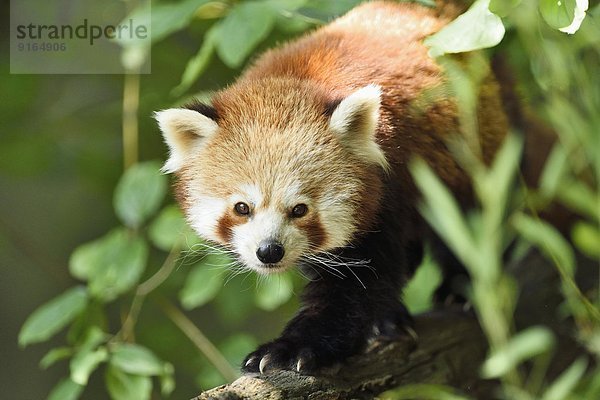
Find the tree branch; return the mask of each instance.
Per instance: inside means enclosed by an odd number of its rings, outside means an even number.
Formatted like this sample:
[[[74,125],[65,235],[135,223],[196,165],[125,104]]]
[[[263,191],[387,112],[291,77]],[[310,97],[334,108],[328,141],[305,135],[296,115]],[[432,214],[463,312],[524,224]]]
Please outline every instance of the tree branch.
[[[221,386],[201,394],[196,400],[220,399],[227,400],[243,399],[248,400],[260,399],[281,400],[308,399],[312,400],[329,399],[372,399],[376,394],[403,384],[419,382],[426,383],[449,384],[469,392],[475,396],[486,389],[479,381],[478,370],[487,348],[486,342],[474,316],[461,312],[445,311],[425,314],[417,317],[415,323],[415,330],[418,336],[417,343],[409,337],[398,341],[374,344],[363,354],[351,358],[338,370],[320,377],[304,376],[292,371],[281,371],[265,375],[246,375],[228,385]]]

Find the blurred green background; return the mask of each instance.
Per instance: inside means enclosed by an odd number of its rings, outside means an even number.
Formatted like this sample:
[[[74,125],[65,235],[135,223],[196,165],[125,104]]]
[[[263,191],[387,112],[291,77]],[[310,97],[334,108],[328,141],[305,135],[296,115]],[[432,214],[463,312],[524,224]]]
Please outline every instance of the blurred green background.
[[[41,304],[54,297],[75,283],[67,268],[70,254],[76,246],[101,236],[118,223],[112,204],[113,190],[123,170],[121,127],[121,114],[124,80],[123,75],[9,75],[8,35],[3,35],[2,77],[0,115],[2,121],[0,155],[0,263],[2,270],[0,289],[2,313],[1,344],[4,363],[0,380],[0,386],[9,397],[17,399],[45,398],[58,380],[66,374],[68,366],[62,365],[43,371],[38,366],[40,358],[54,345],[61,343],[61,339],[20,350],[17,345],[17,334],[26,317]],[[153,50],[151,75],[141,75],[139,120],[140,126],[140,160],[164,159],[165,151],[159,132],[152,117],[152,111],[172,105],[175,99],[169,96],[170,90],[178,84],[187,60],[197,51],[206,22],[201,21],[193,27],[157,44]],[[204,80],[197,85],[198,89],[217,89],[229,81],[237,72],[216,61]],[[187,384],[184,379],[173,398],[186,398],[197,390],[194,376],[187,376]],[[181,364],[197,365],[197,356],[191,347],[178,349]],[[230,328],[211,321],[206,327],[213,337],[219,337]],[[106,392],[98,388],[103,382],[96,378],[96,390],[86,394],[85,398],[106,398]],[[163,319],[156,315],[155,329],[151,335],[157,340],[161,335]],[[203,310],[195,314],[194,320],[210,319],[210,311]],[[8,1],[2,4],[3,21],[8,21]],[[169,355],[169,343],[164,343],[165,353]],[[186,340],[169,336],[169,341]]]
[[[118,333],[134,298],[135,285],[114,299],[88,302],[86,308],[91,319],[45,342],[22,349],[18,346],[19,331],[30,314],[42,304],[81,282],[68,271],[72,252],[82,244],[95,240],[123,223],[113,205],[113,194],[124,169],[122,115],[124,87],[138,99],[139,138],[134,147],[139,149],[138,161],[164,160],[165,148],[151,113],[178,104],[193,96],[204,97],[231,82],[252,56],[344,12],[360,1],[187,1],[153,2],[153,18],[160,17],[157,39],[152,48],[152,74],[139,76],[139,96],[135,93],[136,75],[10,75],[8,50],[2,56],[3,75],[0,90],[0,262],[1,344],[4,362],[0,382],[3,392],[16,399],[46,398],[57,382],[69,375],[69,362],[60,362],[43,371],[37,364],[50,349],[68,344],[80,350],[86,336],[76,330],[96,326],[112,336]],[[188,398],[225,380],[197,347],[175,322],[169,307],[180,307],[236,369],[242,357],[257,344],[274,337],[295,310],[302,278],[296,275],[258,282],[252,274],[234,277],[223,286],[228,275],[207,267],[204,250],[181,253],[165,281],[145,300],[132,336],[125,339],[147,346],[158,358],[175,366],[175,390],[165,398]],[[518,86],[535,110],[560,131],[565,155],[559,167],[572,172],[549,177],[545,200],[561,196],[559,188],[569,179],[569,183],[578,182],[574,176],[589,167],[593,172],[581,191],[588,187],[592,202],[578,202],[579,197],[562,200],[587,215],[590,222],[581,242],[593,258],[598,220],[594,212],[599,161],[600,50],[599,7],[594,1],[579,33],[572,36],[557,32],[541,18],[537,7],[514,1],[499,11],[509,31],[499,48],[508,55],[522,81]],[[162,216],[166,226],[158,227],[157,210],[174,202],[168,194],[144,220],[129,230],[151,244],[141,282],[160,270],[171,247],[187,247],[184,243],[160,245],[160,236],[169,224],[179,227],[180,219],[171,207]],[[430,294],[440,280],[438,271],[430,262],[407,291],[406,298],[413,311],[424,311],[430,306]],[[93,373],[81,398],[92,399],[108,398],[101,368]],[[10,17],[6,1],[0,9],[5,22]],[[8,49],[8,34],[2,35],[3,49]],[[590,341],[597,340],[597,330],[585,337]],[[159,398],[159,384],[155,385],[154,398]],[[114,337],[103,340],[110,349]],[[156,171],[158,164],[141,164]],[[212,257],[216,265],[228,263]]]

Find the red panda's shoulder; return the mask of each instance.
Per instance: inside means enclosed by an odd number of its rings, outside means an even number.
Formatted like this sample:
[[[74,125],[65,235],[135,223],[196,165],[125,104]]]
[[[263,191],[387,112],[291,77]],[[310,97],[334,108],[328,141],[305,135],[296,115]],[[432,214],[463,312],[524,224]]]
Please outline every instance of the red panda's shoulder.
[[[429,8],[418,4],[378,1],[365,3],[327,25],[315,30],[296,40],[266,52],[247,69],[241,79],[255,80],[269,77],[290,77],[303,80],[308,80],[320,84],[329,92],[338,97],[344,97],[357,88],[374,83],[384,87],[389,85],[414,87],[418,91],[420,87],[429,86],[431,82],[420,82],[418,77],[428,75],[433,76],[438,75],[438,68],[427,54],[427,48],[421,43],[424,38],[440,29],[458,13],[459,8],[447,6],[442,9]],[[406,82],[402,83],[404,75]]]

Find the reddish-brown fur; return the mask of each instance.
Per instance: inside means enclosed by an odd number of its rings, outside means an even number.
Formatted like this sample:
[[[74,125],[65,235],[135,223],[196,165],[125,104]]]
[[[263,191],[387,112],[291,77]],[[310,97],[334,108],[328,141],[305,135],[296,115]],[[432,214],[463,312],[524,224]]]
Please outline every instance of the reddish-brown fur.
[[[313,217],[300,221],[299,226],[305,233],[309,240],[309,244],[311,248],[319,249],[326,242],[327,238],[327,234],[318,217],[319,216],[313,216]]]
[[[227,213],[218,220],[217,227],[217,233],[220,238],[225,242],[230,242],[232,237],[232,229],[236,224],[243,223],[244,218],[237,216],[233,215],[233,213]]]
[[[383,92],[379,125],[376,135],[377,141],[384,150],[405,198],[414,200],[414,188],[406,165],[415,155],[424,158],[456,193],[468,192],[469,181],[447,148],[447,139],[460,132],[456,106],[449,98],[437,99],[423,110],[415,107],[428,90],[445,85],[443,71],[427,54],[427,48],[421,43],[422,39],[438,30],[460,12],[460,7],[450,4],[436,10],[414,4],[374,2],[361,6],[335,22],[295,42],[268,52],[258,59],[233,86],[218,94],[212,101],[222,119],[222,126],[227,129],[228,123],[255,119],[266,125],[282,129],[291,116],[282,115],[280,109],[291,114],[299,110],[314,124],[325,125],[327,121],[326,103],[344,98],[360,87],[374,83],[382,86]],[[507,121],[503,112],[496,82],[491,78],[485,80],[481,88],[479,108],[479,131],[483,157],[488,162],[507,131]],[[355,174],[365,174],[363,181],[372,183],[365,191],[361,212],[357,217],[365,220],[360,227],[367,230],[375,222],[373,218],[379,206],[380,178],[377,170],[358,167]],[[279,101],[282,91],[298,91],[299,97],[290,102],[289,108],[271,102],[264,97],[265,88],[271,88]],[[373,35],[373,29],[377,29],[377,35]]]
[[[191,219],[200,214],[198,230],[228,247],[235,243],[246,263],[261,271],[255,248],[265,239],[285,241],[288,266],[295,263],[316,278],[308,284],[303,296],[304,305],[277,340],[262,346],[245,360],[243,370],[256,372],[268,367],[306,369],[332,364],[356,352],[374,330],[409,324],[407,311],[398,300],[398,290],[422,257],[426,228],[415,207],[418,195],[407,166],[415,156],[425,159],[465,206],[470,196],[469,179],[448,149],[448,140],[462,133],[457,104],[448,90],[448,80],[441,66],[429,56],[422,39],[439,30],[463,10],[453,2],[439,2],[437,10],[416,4],[378,1],[365,3],[334,22],[293,42],[263,54],[232,86],[216,94],[209,115],[198,117],[205,129],[219,126],[204,138],[201,131],[193,140],[203,142],[177,171],[181,181],[180,198]],[[479,87],[477,111],[478,133],[475,144],[483,161],[489,164],[509,128],[498,85],[490,71]],[[233,204],[238,196],[252,208],[247,216],[235,215]],[[381,101],[374,136],[371,130],[377,108],[370,103],[378,92],[372,84],[381,87]],[[290,218],[291,206],[308,202],[308,213],[301,218]],[[246,240],[262,227],[280,224],[266,233],[254,243]],[[202,214],[216,197],[224,205],[211,215]],[[319,276],[317,263],[340,273]],[[367,102],[366,113],[347,102],[357,100]],[[294,240],[282,240],[280,231],[286,230]],[[334,116],[344,114],[339,129]],[[181,126],[194,128],[187,117]],[[348,277],[334,267],[347,268]],[[319,259],[327,250],[332,258]],[[201,114],[204,106],[191,106]],[[372,97],[352,97],[358,92]],[[429,97],[436,89],[440,95]],[[338,261],[353,260],[352,265]],[[274,222],[263,218],[269,214]]]

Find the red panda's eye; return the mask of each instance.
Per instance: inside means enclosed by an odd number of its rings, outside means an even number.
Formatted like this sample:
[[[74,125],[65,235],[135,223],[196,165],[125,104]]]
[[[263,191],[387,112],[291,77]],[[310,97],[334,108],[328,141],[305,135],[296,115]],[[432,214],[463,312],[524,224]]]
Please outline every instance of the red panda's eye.
[[[234,208],[237,214],[238,213],[240,215],[248,215],[250,211],[250,210],[249,206],[245,203],[241,202],[239,202],[235,204]]]
[[[308,207],[304,204],[297,204],[292,210],[292,217],[297,218],[304,216],[308,211]]]

